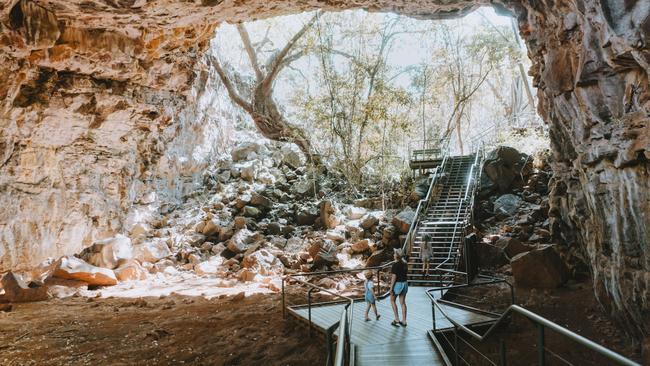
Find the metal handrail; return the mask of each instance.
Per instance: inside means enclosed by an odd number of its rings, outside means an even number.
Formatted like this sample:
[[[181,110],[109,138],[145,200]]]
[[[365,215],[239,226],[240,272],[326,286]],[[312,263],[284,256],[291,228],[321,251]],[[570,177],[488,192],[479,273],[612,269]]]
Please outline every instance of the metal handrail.
[[[334,366],[342,366],[345,364],[345,360],[347,359],[345,350],[350,350],[350,330],[352,326],[354,311],[354,299],[350,297],[336,293],[332,291],[299,279],[294,278],[293,280],[311,288],[308,292],[308,312],[309,330],[311,335],[312,324],[311,317],[311,294],[315,289],[343,299],[349,303],[345,305],[341,315],[341,321],[333,326],[334,330],[338,325],[339,333],[334,361]],[[284,278],[283,281],[283,312],[285,311],[284,304]]]
[[[434,173],[425,198],[419,201],[415,213],[414,218],[409,227],[409,230],[406,237],[405,242],[402,248],[404,254],[409,253],[412,246],[415,233],[420,220],[420,216],[422,212],[428,210],[434,188],[438,183],[439,176],[445,169],[449,156],[449,151],[445,150],[441,164],[435,168]]]
[[[512,313],[515,313],[524,316],[540,327],[540,336],[539,341],[543,343],[538,346],[540,354],[539,358],[543,366],[545,348],[543,344],[544,340],[544,328],[548,328],[555,332],[576,342],[616,362],[621,365],[634,366],[640,366],[639,364],[613,351],[567,329],[533,312],[515,304],[510,305],[505,311],[490,327],[483,335],[478,334],[461,323],[453,319],[443,308],[437,299],[430,293],[438,289],[430,289],[427,293],[433,304],[454,327],[456,330],[460,330],[479,341],[484,341],[492,335],[500,325],[506,322],[506,318]]]
[[[452,256],[452,251],[454,247],[454,243],[456,240],[458,230],[458,226],[461,221],[461,213],[463,206],[467,200],[469,192],[470,186],[472,186],[472,182],[477,178],[473,176],[481,173],[475,173],[474,169],[479,163],[479,158],[482,154],[482,148],[479,148],[475,153],[475,157],[474,162],[471,166],[466,189],[464,197],[459,202],[453,233],[446,259],[437,265],[433,270],[434,272],[440,270],[442,266],[448,263]],[[469,211],[467,206],[463,215],[462,223],[465,224],[468,222],[467,216]],[[472,189],[472,199],[474,196],[476,183]],[[479,172],[480,172],[480,169],[475,169]]]

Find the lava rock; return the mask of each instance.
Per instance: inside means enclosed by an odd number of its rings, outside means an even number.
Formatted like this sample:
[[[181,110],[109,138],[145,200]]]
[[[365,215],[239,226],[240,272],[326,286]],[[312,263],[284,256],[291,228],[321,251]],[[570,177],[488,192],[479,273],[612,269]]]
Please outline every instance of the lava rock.
[[[559,255],[555,250],[551,245],[520,254],[514,257],[511,261],[512,272],[517,286],[533,288],[555,288],[560,286],[566,282],[568,278],[568,270],[565,264]]]

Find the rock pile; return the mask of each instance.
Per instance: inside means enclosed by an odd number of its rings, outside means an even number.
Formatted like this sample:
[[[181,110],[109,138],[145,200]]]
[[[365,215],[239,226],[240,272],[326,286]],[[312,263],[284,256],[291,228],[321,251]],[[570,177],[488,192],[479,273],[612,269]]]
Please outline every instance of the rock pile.
[[[61,258],[47,267],[47,276],[92,286],[116,285],[119,281],[141,280],[151,276],[175,276],[184,273],[224,279],[224,286],[253,281],[276,291],[280,289],[280,275],[317,270],[373,266],[391,259],[392,249],[400,246],[415,214],[412,209],[396,212],[375,211],[346,202],[328,192],[336,192],[335,185],[340,185],[340,178],[318,175],[306,165],[301,152],[293,145],[276,147],[269,143],[244,142],[232,150],[230,159],[218,162],[204,174],[204,189],[179,207],[163,206],[153,220],[135,223],[129,233],[98,241],[75,256]]]
[[[513,275],[518,286],[547,288],[560,286],[567,281],[570,272],[565,262],[558,253],[557,238],[552,235],[549,214],[548,186],[551,174],[545,152],[534,158],[509,147],[500,147],[488,154],[484,166],[477,210],[477,222],[483,238],[476,246],[479,266],[483,268],[498,268],[507,273]]]

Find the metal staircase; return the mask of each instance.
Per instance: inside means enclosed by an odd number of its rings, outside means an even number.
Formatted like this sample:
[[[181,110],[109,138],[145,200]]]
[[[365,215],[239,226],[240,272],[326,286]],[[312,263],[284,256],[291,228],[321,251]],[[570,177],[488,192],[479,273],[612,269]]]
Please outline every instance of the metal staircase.
[[[425,209],[416,218],[410,247],[409,268],[409,284],[419,286],[444,286],[454,282],[453,271],[457,270],[461,254],[461,248],[473,205],[473,197],[482,159],[482,152],[478,151],[474,154],[462,156],[445,156],[431,175],[430,194],[427,200]],[[421,247],[426,234],[431,237],[432,252],[429,274],[425,275],[423,262],[421,258]]]

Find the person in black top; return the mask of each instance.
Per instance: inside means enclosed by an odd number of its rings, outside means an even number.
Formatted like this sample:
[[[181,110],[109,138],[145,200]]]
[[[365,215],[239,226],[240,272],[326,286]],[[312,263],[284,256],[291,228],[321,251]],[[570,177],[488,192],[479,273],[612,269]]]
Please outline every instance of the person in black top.
[[[390,298],[394,314],[394,320],[391,324],[394,326],[407,326],[406,317],[407,319],[407,307],[405,301],[406,295],[408,291],[407,276],[407,269],[408,271],[407,261],[401,249],[395,249],[394,257],[395,261],[391,268],[391,273]],[[396,300],[399,297],[402,310],[402,315],[403,321],[400,322]]]

